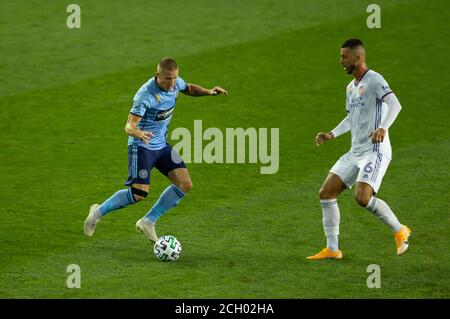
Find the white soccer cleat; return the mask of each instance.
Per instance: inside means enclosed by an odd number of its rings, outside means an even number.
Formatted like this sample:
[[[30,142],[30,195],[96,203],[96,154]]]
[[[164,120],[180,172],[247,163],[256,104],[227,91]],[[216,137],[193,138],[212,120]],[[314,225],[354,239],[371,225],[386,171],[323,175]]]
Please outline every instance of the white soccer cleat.
[[[140,218],[136,223],[136,229],[140,232],[146,235],[149,240],[155,243],[158,239],[157,234],[156,236],[155,228],[153,223],[147,219],[143,218]]]
[[[101,218],[100,213],[96,209],[100,206],[97,204],[93,204],[90,208],[89,214],[84,223],[84,232],[86,236],[92,237],[95,231],[95,228],[97,223]]]

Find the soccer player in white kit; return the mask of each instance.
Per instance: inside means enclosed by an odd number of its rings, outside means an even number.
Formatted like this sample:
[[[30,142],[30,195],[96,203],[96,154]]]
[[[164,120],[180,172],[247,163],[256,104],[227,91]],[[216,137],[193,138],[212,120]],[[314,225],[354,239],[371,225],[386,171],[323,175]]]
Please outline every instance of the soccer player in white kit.
[[[339,159],[331,169],[319,193],[323,216],[323,225],[328,246],[315,255],[306,258],[314,260],[330,258],[340,260],[343,256],[338,243],[340,215],[337,200],[338,195],[355,184],[355,199],[360,205],[376,215],[380,219],[390,227],[394,234],[397,250],[397,256],[403,254],[408,249],[408,240],[411,234],[411,230],[400,222],[387,204],[375,196],[378,191],[391,159],[391,148],[388,131],[401,109],[401,105],[383,77],[375,71],[368,69],[365,60],[365,47],[359,39],[348,39],[340,48],[341,63],[348,74],[352,74],[354,78],[347,87],[346,94],[346,107],[347,115],[343,121],[330,132],[319,132],[316,137],[316,144],[320,145],[326,141],[331,140],[349,131],[351,132],[351,149]]]

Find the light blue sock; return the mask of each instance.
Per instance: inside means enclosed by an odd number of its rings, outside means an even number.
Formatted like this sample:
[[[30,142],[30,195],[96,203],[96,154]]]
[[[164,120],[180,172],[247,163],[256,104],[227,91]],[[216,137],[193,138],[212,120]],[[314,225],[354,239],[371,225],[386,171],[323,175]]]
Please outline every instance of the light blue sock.
[[[136,203],[136,202],[132,193],[131,192],[131,188],[127,188],[129,189],[123,189],[118,191],[113,195],[102,203],[99,207],[98,210],[102,215],[103,216],[107,214],[112,211],[123,208],[129,205],[129,204],[133,204]]]
[[[151,209],[144,217],[148,219],[153,223],[157,223],[155,222],[166,212],[170,209],[176,206],[185,195],[186,194],[177,187],[172,184],[165,189],[162,193],[157,201]]]

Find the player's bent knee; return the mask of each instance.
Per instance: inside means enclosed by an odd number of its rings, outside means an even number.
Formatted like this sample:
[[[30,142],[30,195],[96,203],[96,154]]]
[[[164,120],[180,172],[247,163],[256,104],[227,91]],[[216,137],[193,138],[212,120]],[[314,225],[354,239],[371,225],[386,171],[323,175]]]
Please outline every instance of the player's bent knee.
[[[193,185],[191,181],[187,182],[184,182],[179,185],[179,187],[182,191],[186,193],[190,191],[192,189]]]
[[[326,199],[326,196],[327,194],[323,188],[321,188],[318,193],[319,199],[324,200],[322,199]]]
[[[319,199],[321,200],[334,199],[337,197],[335,196],[337,195],[333,194],[326,189],[325,188],[321,188],[319,191]]]
[[[135,200],[137,202],[144,200],[148,195],[148,192],[145,191],[134,187],[131,187],[131,193],[132,193]]]
[[[135,202],[139,202],[145,199],[146,198],[138,195],[133,195],[133,196],[135,200]]]
[[[363,207],[367,207],[368,204],[370,200],[370,197],[364,194],[356,194],[355,196],[355,200],[359,205]]]

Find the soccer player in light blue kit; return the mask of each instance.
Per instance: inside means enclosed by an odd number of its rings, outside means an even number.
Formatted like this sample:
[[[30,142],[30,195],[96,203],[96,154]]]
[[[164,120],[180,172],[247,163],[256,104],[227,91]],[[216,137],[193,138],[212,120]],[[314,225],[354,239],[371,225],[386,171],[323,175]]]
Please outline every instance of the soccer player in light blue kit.
[[[110,212],[144,200],[149,191],[151,169],[155,167],[171,181],[171,185],[164,190],[157,201],[144,217],[135,222],[137,230],[145,234],[149,240],[156,242],[158,238],[155,229],[155,224],[160,217],[170,209],[176,206],[181,200],[192,188],[192,182],[188,171],[181,157],[167,142],[167,133],[169,124],[175,108],[177,98],[180,92],[192,96],[215,96],[223,93],[228,96],[227,91],[217,86],[210,90],[194,84],[188,84],[178,75],[179,69],[175,60],[171,58],[163,58],[158,65],[156,75],[144,84],[135,95],[125,128],[128,137],[128,179],[124,184],[130,187],[118,191],[100,205],[93,204],[84,223],[84,233],[90,237],[94,234],[97,222],[104,216]]]

